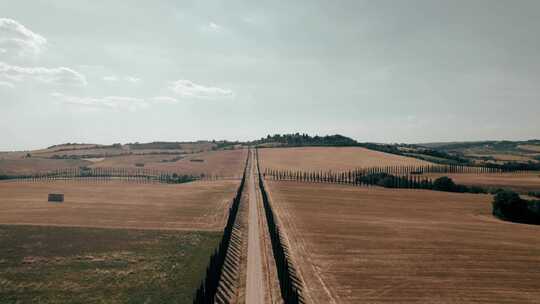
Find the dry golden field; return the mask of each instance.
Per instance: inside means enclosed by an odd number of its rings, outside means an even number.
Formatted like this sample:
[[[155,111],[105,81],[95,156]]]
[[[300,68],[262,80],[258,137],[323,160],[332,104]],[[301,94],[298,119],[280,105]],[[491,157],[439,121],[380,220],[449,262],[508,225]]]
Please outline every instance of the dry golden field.
[[[299,148],[271,148],[259,149],[261,169],[268,168],[287,170],[332,170],[336,171],[367,167],[409,165],[427,165],[431,163],[425,161],[371,150],[360,147],[303,147]]]
[[[117,228],[158,229],[199,230],[220,230],[224,227],[228,208],[238,185],[238,181],[224,180],[226,181],[205,181],[182,184],[140,184],[115,181],[98,183],[66,181],[42,182],[0,182],[0,224],[36,225]],[[58,193],[65,193],[65,203],[47,203],[47,193]]]
[[[522,145],[518,146],[520,149],[535,152],[540,152],[540,145]]]
[[[93,163],[90,167],[97,168],[101,167],[106,168],[116,167],[121,168],[135,168],[137,163],[143,163],[145,169],[153,169],[161,171],[166,171],[197,175],[201,174],[231,177],[241,177],[247,155],[247,149],[239,149],[237,150],[230,150],[212,151],[192,154],[182,155],[182,159],[171,162],[166,162],[162,160],[171,160],[179,156],[171,155],[134,155],[128,156],[107,158],[102,161]]]
[[[506,188],[523,193],[531,191],[540,191],[540,172],[527,172],[525,173],[508,173],[470,174],[426,174],[425,177],[435,178],[443,176],[449,176],[455,183],[473,186],[480,186],[486,188]]]
[[[58,169],[77,168],[84,166],[92,168],[137,168],[152,169],[162,171],[176,172],[182,174],[200,175],[200,174],[220,176],[221,177],[237,177],[241,176],[247,154],[247,150],[243,149],[229,150],[208,151],[199,153],[175,155],[155,154],[137,155],[139,154],[125,155],[120,155],[87,159],[54,159],[38,157],[25,158],[24,155],[20,155],[16,158],[0,158],[0,174],[12,175],[27,174],[50,171]],[[144,167],[138,167],[141,163]]]
[[[0,174],[15,175],[29,174],[41,172],[45,172],[58,169],[73,168],[90,165],[92,162],[80,159],[56,159],[34,158],[21,158],[19,159],[8,159],[0,160]]]
[[[417,190],[394,190],[378,188],[363,188],[337,185],[266,181],[273,205],[290,243],[293,257],[305,282],[308,292],[308,303],[537,303],[540,296],[540,226],[517,224],[500,221],[491,215],[491,195],[462,194]]]

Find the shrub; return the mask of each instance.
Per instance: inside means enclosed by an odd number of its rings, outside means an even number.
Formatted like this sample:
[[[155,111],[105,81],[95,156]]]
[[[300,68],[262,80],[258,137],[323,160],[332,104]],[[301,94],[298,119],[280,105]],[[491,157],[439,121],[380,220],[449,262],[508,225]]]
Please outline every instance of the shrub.
[[[454,192],[454,191],[458,192],[456,188],[456,185],[451,178],[444,176],[439,178],[438,178],[434,181],[433,186],[433,190],[441,191]]]
[[[531,196],[535,197],[540,198],[540,191],[536,191],[534,192],[529,192],[528,195]]]
[[[379,180],[378,179],[377,185],[388,188],[393,188],[395,184],[394,183],[394,178],[393,178],[390,176],[386,176]]]
[[[494,200],[492,204],[493,208],[493,215],[501,219],[516,222],[534,224],[540,224],[540,201],[528,201],[520,198],[518,193],[511,191],[500,191],[494,196]]]

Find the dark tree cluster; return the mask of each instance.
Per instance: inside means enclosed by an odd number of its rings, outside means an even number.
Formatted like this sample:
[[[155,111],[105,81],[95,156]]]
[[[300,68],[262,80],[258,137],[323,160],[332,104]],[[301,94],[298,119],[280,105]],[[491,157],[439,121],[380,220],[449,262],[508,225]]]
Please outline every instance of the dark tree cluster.
[[[493,215],[503,220],[521,223],[532,224],[540,224],[540,200],[524,200],[516,193],[512,191],[500,191],[495,195],[493,203],[492,202],[493,210],[492,208]]]
[[[540,198],[540,191],[532,191],[527,194],[530,196]]]
[[[338,134],[334,135],[320,136],[311,136],[307,134],[292,133],[280,135],[282,134],[269,135],[266,137],[259,140],[253,142],[253,144],[276,143],[286,146],[296,147],[301,146],[353,146],[358,145],[356,141],[348,137],[343,136]]]

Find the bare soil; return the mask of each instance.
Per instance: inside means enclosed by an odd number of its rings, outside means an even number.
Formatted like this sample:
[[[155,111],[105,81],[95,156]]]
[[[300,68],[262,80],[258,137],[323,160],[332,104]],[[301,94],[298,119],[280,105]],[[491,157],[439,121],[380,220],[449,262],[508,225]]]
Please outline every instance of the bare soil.
[[[120,228],[198,230],[220,230],[224,226],[228,208],[238,185],[238,181],[206,181],[183,184],[139,184],[115,181],[100,183],[55,181],[51,182],[0,182],[0,224],[16,224]],[[48,193],[64,193],[66,202],[60,203],[47,202]]]
[[[77,168],[91,164],[91,162],[80,159],[55,159],[33,158],[21,158],[19,159],[0,159],[0,174],[13,175],[19,175],[50,171],[62,168]]]
[[[27,152],[0,152],[0,174],[13,175],[27,174],[50,171],[58,169],[75,168],[86,166],[93,168],[141,168],[180,173],[180,174],[197,175],[203,174],[209,176],[237,178],[241,177],[248,150],[243,149],[229,150],[205,151],[201,152],[188,149],[206,145],[184,144],[188,150],[156,149],[136,149],[128,150],[124,148],[102,148],[91,146],[82,148],[78,146],[66,148],[66,146],[40,150],[30,151],[32,157],[26,158]],[[87,160],[83,159],[57,159],[49,158],[55,155],[74,155],[78,156],[85,155],[92,155],[99,156]],[[180,153],[184,154],[168,154],[166,153]],[[143,163],[143,167],[138,166]],[[128,155],[125,153],[133,153]]]
[[[460,194],[419,190],[364,188],[350,186],[268,181],[273,205],[290,241],[292,255],[297,262],[308,291],[308,302],[319,303],[537,303],[540,296],[540,226],[518,224],[501,221],[491,215],[491,195]]]

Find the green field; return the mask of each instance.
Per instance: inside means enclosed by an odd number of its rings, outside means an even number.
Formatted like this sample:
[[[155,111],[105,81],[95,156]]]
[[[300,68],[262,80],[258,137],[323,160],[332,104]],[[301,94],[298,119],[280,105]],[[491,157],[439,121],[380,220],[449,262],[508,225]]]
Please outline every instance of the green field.
[[[193,294],[204,274],[211,252],[217,245],[221,237],[221,232],[166,231],[107,229],[0,225],[0,303],[191,303]]]

